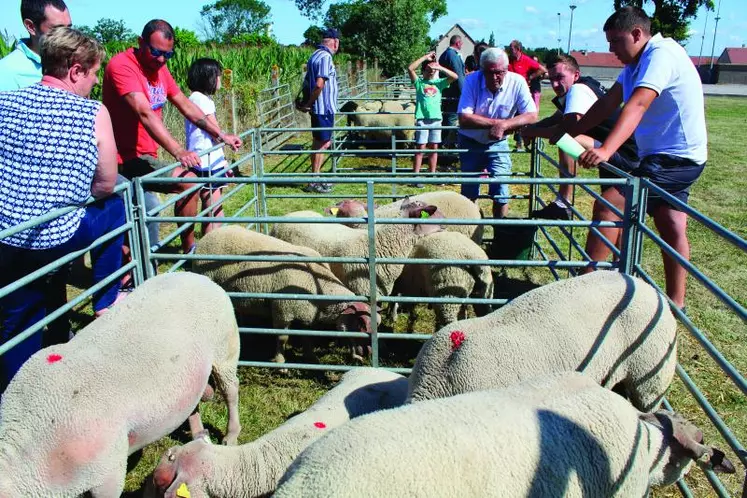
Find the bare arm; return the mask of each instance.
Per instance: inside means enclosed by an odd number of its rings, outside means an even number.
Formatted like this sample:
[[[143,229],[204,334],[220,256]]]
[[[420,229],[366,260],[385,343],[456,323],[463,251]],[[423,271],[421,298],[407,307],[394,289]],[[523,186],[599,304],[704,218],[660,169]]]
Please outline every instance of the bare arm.
[[[304,107],[308,108],[310,109],[318,98],[320,94],[321,94],[326,83],[325,79],[319,76],[316,80],[316,85],[312,91],[311,91],[309,100]]]
[[[447,79],[450,84],[455,81],[458,80],[458,75],[453,71],[440,65],[441,64],[436,64],[435,68],[442,72],[447,78]]]
[[[96,138],[98,151],[98,162],[95,170],[91,188],[91,194],[94,198],[98,199],[106,197],[113,193],[117,178],[117,152],[110,115],[106,107],[102,105],[95,119],[94,132]]]
[[[529,72],[529,79],[530,81],[537,78],[541,78],[548,72],[545,66],[539,63],[539,67]]]
[[[558,111],[552,115],[532,125],[527,126],[521,130],[522,136],[533,137],[537,137],[549,139],[557,133],[557,128],[565,117]]]
[[[605,141],[600,148],[587,151],[579,157],[579,163],[585,167],[592,167],[608,160],[633,133],[651,104],[658,95],[658,93],[652,89],[639,87],[635,89],[630,98],[623,108],[619,118],[614,127]]]
[[[415,82],[418,77],[416,72],[418,68],[424,61],[429,60],[435,60],[435,52],[430,52],[412,62],[408,67],[408,72],[411,82]]]
[[[191,101],[182,93],[179,93],[170,98],[170,102],[174,104],[184,117],[203,130],[212,136],[214,140],[225,142],[233,148],[233,150],[238,150],[242,143],[240,139],[233,135],[223,133],[216,119],[209,120],[207,115],[195,104]]]

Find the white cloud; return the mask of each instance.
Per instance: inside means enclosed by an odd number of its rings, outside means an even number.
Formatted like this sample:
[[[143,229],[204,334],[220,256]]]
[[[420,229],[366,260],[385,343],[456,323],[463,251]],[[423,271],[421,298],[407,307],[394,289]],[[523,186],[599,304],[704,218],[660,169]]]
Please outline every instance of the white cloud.
[[[465,30],[483,29],[487,28],[487,24],[484,20],[480,19],[470,18],[463,18],[461,19],[457,19],[455,22],[461,25]]]
[[[690,37],[695,35],[700,33],[698,32],[700,31],[693,29],[689,29],[686,34],[686,35]]]
[[[525,9],[526,12],[535,14],[539,13],[539,11],[536,7],[532,6],[526,6]]]

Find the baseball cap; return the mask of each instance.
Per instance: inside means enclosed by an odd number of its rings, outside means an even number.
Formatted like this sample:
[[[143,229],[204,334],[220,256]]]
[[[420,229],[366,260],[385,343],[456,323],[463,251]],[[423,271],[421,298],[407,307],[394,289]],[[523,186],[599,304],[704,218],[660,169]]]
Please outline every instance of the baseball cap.
[[[322,37],[323,39],[327,38],[332,39],[339,39],[340,37],[340,31],[334,28],[326,28],[322,33]]]

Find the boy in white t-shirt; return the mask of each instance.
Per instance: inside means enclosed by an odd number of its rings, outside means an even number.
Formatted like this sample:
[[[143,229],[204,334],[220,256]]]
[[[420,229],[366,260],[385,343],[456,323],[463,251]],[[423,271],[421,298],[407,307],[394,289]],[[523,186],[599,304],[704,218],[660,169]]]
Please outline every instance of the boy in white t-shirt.
[[[216,108],[211,96],[215,94],[221,86],[222,65],[218,61],[208,58],[201,58],[194,61],[188,71],[188,86],[192,92],[188,99],[199,107],[204,114],[207,121],[212,121],[217,127]],[[214,140],[211,135],[196,126],[190,120],[185,120],[186,144],[187,150],[200,154],[201,165],[189,168],[199,177],[222,176],[233,177],[221,148],[205,153],[209,149],[222,142]],[[227,184],[223,183],[207,183],[202,186],[200,193],[203,209],[214,206],[206,216],[223,217],[221,202],[221,189]],[[203,227],[203,235],[219,227],[219,223],[205,223]]]
[[[687,203],[690,187],[703,171],[707,158],[707,138],[702,87],[698,73],[684,49],[672,39],[651,35],[649,18],[641,8],[625,7],[615,12],[605,23],[604,28],[611,51],[626,65],[617,81],[606,95],[597,101],[582,119],[568,131],[575,136],[598,124],[624,103],[619,119],[604,143],[583,153],[578,160],[583,167],[595,167],[607,160],[634,133],[641,161],[640,166],[631,173],[646,178],[682,202]],[[663,240],[687,260],[691,256],[687,237],[687,214],[649,190],[647,207]],[[663,254],[667,294],[677,307],[684,307],[687,271],[670,256]],[[615,189],[609,189],[603,196],[618,207],[624,206],[624,197]],[[604,221],[619,221],[618,217],[606,207],[599,213]]]

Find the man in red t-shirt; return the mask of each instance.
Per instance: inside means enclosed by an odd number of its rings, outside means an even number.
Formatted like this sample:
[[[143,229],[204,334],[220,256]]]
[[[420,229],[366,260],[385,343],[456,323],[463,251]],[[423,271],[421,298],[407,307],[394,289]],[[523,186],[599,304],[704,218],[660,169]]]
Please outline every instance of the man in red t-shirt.
[[[538,78],[540,79],[547,73],[547,69],[537,61],[523,53],[523,45],[519,40],[514,40],[510,43],[508,52],[509,60],[508,70],[518,74],[525,78],[531,89],[532,81]],[[524,146],[529,146],[530,140],[523,143],[520,133],[516,132],[514,135],[516,142],[516,151],[522,152],[525,150]],[[539,106],[537,100],[536,102],[538,112]]]
[[[202,165],[198,153],[188,151],[172,136],[162,121],[162,110],[167,101],[172,102],[184,117],[215,138],[229,145],[236,151],[242,144],[241,139],[234,135],[224,134],[213,120],[208,120],[206,115],[182,93],[166,66],[166,62],[174,55],[174,30],[168,22],[161,20],[152,20],[146,24],[138,41],[138,48],[131,48],[112,57],[106,67],[103,82],[103,102],[111,115],[117,149],[120,174],[129,179],[145,175],[165,165],[157,160],[159,145],[183,165],[169,172],[172,177],[196,177],[187,168]],[[195,216],[197,212],[197,191],[175,204],[175,216]],[[150,186],[153,190],[171,193],[182,193],[195,185],[190,183],[177,183],[168,185]],[[190,228],[182,233],[182,249],[188,253],[194,245],[194,229]]]

